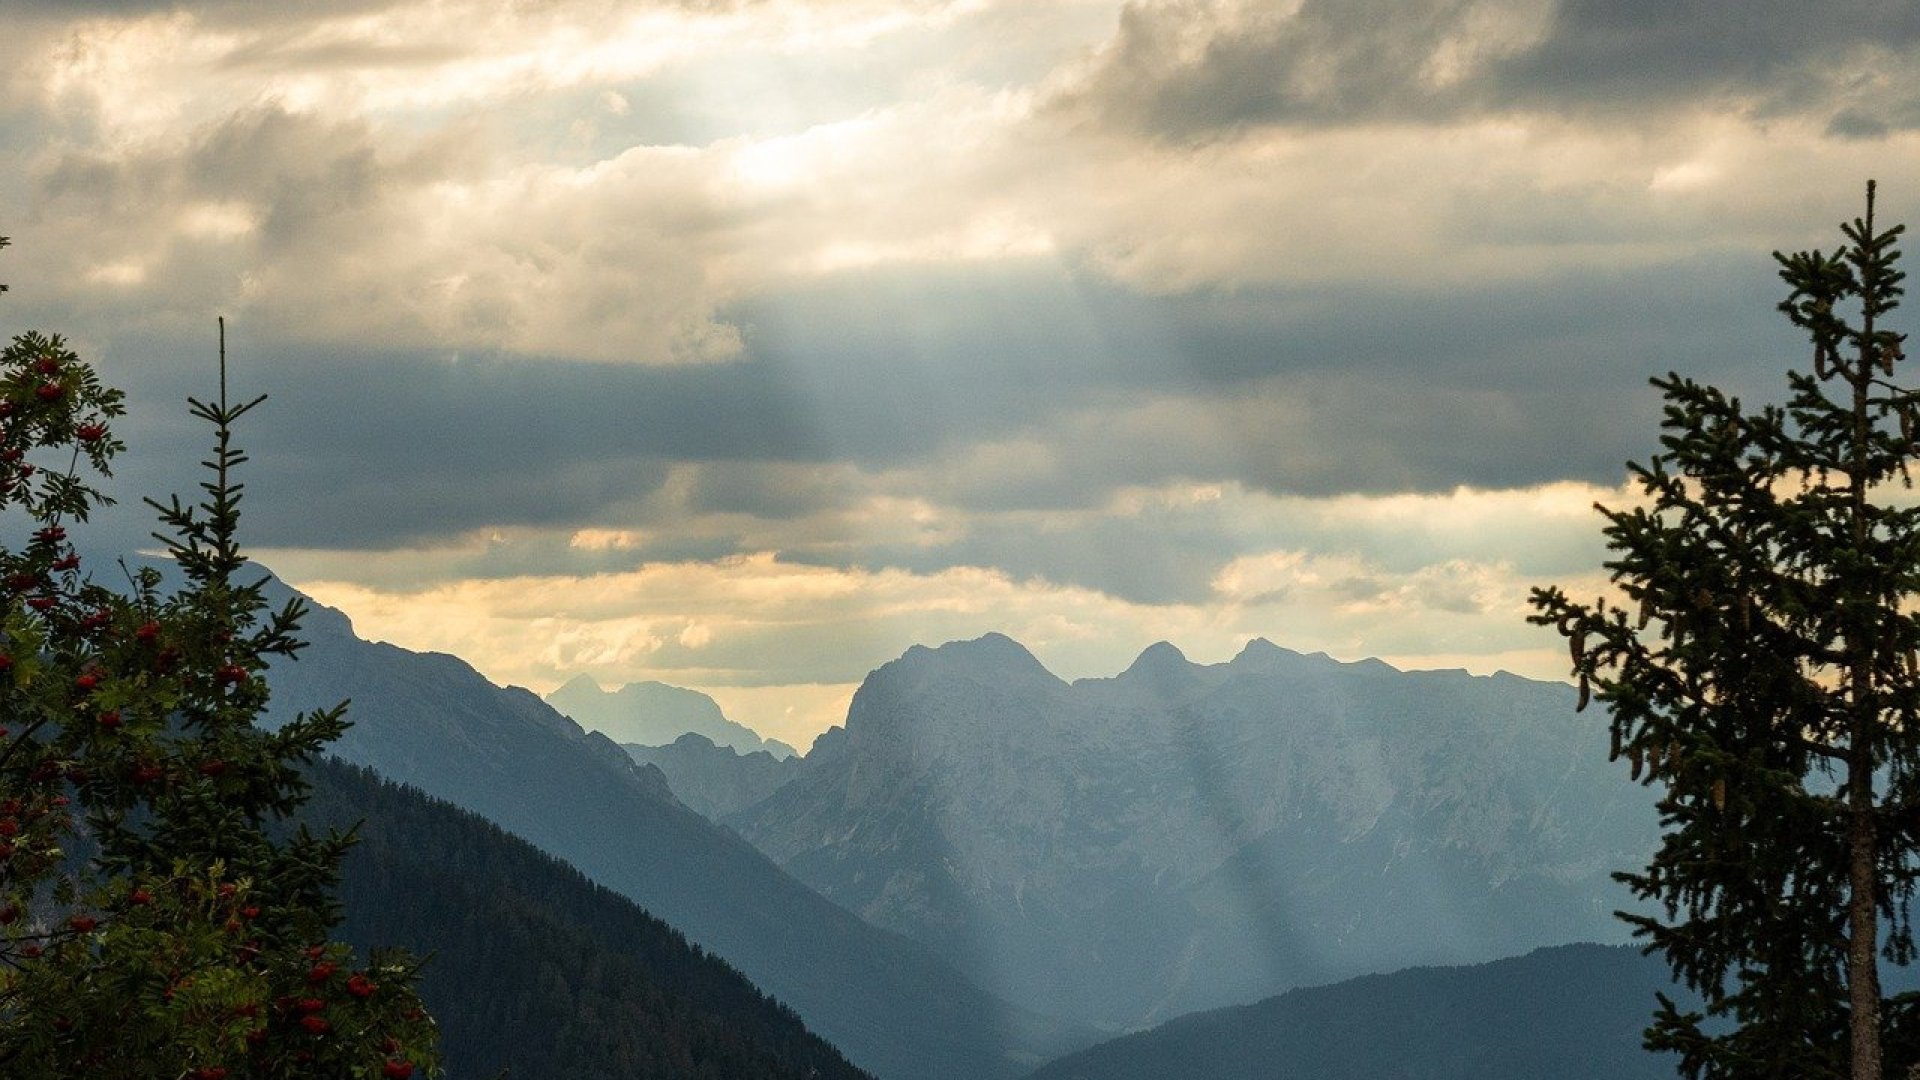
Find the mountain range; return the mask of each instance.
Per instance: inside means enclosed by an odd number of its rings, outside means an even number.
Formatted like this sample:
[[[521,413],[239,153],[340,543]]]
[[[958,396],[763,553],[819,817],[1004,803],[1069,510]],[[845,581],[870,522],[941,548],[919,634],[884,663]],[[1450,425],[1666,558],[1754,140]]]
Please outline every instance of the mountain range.
[[[295,661],[277,663],[269,676],[274,693],[270,720],[350,699],[353,726],[333,748],[342,758],[481,815],[640,905],[743,972],[861,1067],[886,1080],[987,1080],[1018,1075],[1065,1051],[1092,1043],[1095,1033],[1011,1007],[904,937],[871,926],[801,884],[736,835],[681,805],[658,770],[637,764],[611,740],[577,726],[526,690],[494,686],[457,657],[420,653],[357,639],[345,615],[316,606],[301,629],[310,644]]]
[[[621,745],[636,762],[659,768],[675,795],[690,808],[716,821],[759,802],[794,778],[803,767],[798,757],[778,758],[766,750],[743,754],[731,746],[717,745],[704,735],[690,731],[666,746]]]
[[[751,729],[726,717],[716,701],[697,691],[653,681],[629,683],[614,691],[606,690],[585,673],[571,679],[545,697],[547,703],[585,728],[603,733],[618,743],[651,746],[669,745],[686,733],[697,733],[719,746],[729,746],[746,755],[763,751],[780,760],[797,755],[794,748],[778,740],[764,739]]]
[[[1063,683],[1012,639],[994,635],[932,648],[917,646],[873,672],[854,695],[845,727],[823,734],[785,785],[725,820],[799,879],[871,922],[920,941],[985,987],[1029,1009],[1129,1031],[1181,1013],[1258,999],[1285,989],[1413,965],[1485,961],[1560,942],[1625,940],[1612,912],[1629,899],[1610,871],[1643,863],[1658,838],[1652,797],[1608,765],[1603,725],[1573,715],[1572,688],[1505,675],[1399,671],[1379,661],[1344,663],[1255,640],[1228,664],[1195,665],[1165,642],[1149,648],[1120,676]]]

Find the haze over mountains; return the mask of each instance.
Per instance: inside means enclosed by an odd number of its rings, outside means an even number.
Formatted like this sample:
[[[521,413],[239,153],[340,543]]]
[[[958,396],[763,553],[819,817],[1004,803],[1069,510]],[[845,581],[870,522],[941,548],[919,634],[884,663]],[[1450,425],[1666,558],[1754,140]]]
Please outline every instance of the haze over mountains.
[[[686,733],[697,733],[719,746],[730,746],[744,754],[764,751],[779,759],[794,757],[795,749],[777,740],[765,739],[749,728],[727,718],[714,700],[701,692],[652,681],[630,683],[614,691],[604,690],[590,675],[580,674],[546,696],[547,703],[585,728],[601,732],[618,743],[651,746],[669,745]]]
[[[731,746],[717,745],[702,734],[688,732],[667,746],[621,745],[637,763],[652,765],[662,772],[676,796],[690,808],[716,821],[760,802],[798,775],[803,765],[798,757],[777,758],[766,750],[743,754]]]
[[[1610,913],[1625,900],[1607,874],[1642,860],[1656,837],[1650,797],[1607,768],[1602,727],[1572,717],[1569,688],[1505,675],[1399,671],[1376,661],[1347,664],[1254,640],[1228,664],[1193,665],[1170,644],[1154,645],[1120,676],[1063,683],[1004,635],[909,651],[872,672],[853,699],[846,727],[829,730],[801,760],[739,750],[689,732],[660,747],[622,746],[573,722],[527,691],[493,686],[460,660],[360,641],[340,614],[319,608],[304,630],[312,647],[273,672],[276,716],[350,697],[355,726],[336,747],[342,757],[483,815],[627,896],[738,968],[860,1067],[885,1080],[1009,1080],[1112,1033],[1367,972],[1496,959],[1545,945],[1623,937]]]
[[[823,734],[790,783],[728,821],[800,879],[877,925],[915,937],[992,991],[1034,1009],[1121,1030],[1344,976],[1421,964],[1483,961],[1569,941],[1625,939],[1611,913],[1627,900],[1609,872],[1643,861],[1656,839],[1651,797],[1608,767],[1603,727],[1573,718],[1570,688],[1503,675],[1398,671],[1376,660],[1346,664],[1253,641],[1231,663],[1197,666],[1162,642],[1116,678],[1061,682],[1012,639],[991,635],[934,649],[916,647],[872,673],[854,697],[846,727]]]
[[[886,1080],[989,1080],[1019,1075],[1063,1052],[1091,1043],[1095,1035],[1009,1006],[976,986],[916,943],[863,922],[789,876],[733,833],[706,820],[675,800],[659,770],[637,764],[605,736],[587,733],[526,690],[496,687],[454,656],[417,653],[356,638],[345,615],[318,606],[302,628],[310,644],[295,662],[277,664],[271,674],[274,718],[351,698],[353,726],[334,748],[341,757],[480,814],[626,896],[741,970],[761,989],[792,1008],[855,1064]]]

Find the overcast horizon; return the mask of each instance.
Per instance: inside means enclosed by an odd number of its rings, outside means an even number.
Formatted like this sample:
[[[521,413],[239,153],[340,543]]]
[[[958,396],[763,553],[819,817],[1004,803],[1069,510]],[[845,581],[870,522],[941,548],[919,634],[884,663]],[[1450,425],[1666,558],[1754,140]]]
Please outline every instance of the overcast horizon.
[[[651,678],[712,693],[734,719],[800,747],[839,718],[862,675],[910,646],[1004,631],[1064,678],[1111,675],[1163,638],[1199,662],[1225,661],[1256,635],[1301,652],[1559,679],[1567,666],[1561,639],[1524,621],[1530,585],[1601,589],[1598,502],[1624,502],[1623,464],[1656,448],[1658,400],[1646,379],[1673,369],[1770,401],[1806,350],[1782,318],[1772,250],[1834,245],[1876,176],[1884,221],[1920,220],[1920,6],[1876,0],[1822,5],[1601,0],[1141,0],[692,0],[652,3],[323,0],[299,5],[19,0],[0,11],[0,230],[1,332],[61,331],[130,398],[125,466],[94,542],[144,543],[137,495],[188,489],[206,440],[182,404],[212,386],[215,316],[227,317],[236,393],[273,395],[244,428],[252,554],[378,639],[463,656],[495,680],[546,691],[582,672],[609,686]]]

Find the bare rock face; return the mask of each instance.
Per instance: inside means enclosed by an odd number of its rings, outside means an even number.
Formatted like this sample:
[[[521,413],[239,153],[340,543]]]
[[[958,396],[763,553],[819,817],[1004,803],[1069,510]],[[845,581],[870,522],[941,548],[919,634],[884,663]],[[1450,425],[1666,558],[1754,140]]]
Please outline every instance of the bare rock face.
[[[845,729],[823,737],[789,782],[729,822],[789,871],[868,920],[920,940],[996,992],[1034,1008],[1112,1027],[1136,1027],[1185,1011],[1256,999],[1287,988],[1414,964],[1475,962],[1575,940],[1625,940],[1611,913],[1628,900],[1609,872],[1643,863],[1658,837],[1650,796],[1607,765],[1603,724],[1573,715],[1571,688],[1504,675],[1399,671],[1375,660],[1347,664],[1254,641],[1229,664],[1193,665],[1170,644],[1154,645],[1120,676],[1065,684],[1010,638],[995,635],[932,649],[917,647],[872,673],[853,699]]]

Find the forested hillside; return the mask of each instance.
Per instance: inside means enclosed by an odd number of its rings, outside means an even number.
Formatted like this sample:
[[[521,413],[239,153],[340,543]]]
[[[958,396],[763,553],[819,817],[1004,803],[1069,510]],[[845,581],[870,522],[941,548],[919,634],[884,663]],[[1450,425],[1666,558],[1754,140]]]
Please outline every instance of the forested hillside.
[[[1538,950],[1526,956],[1469,967],[1421,968],[1290,992],[1255,1004],[1200,1013],[1060,1059],[1034,1073],[1028,1080],[1520,1080],[1661,1080],[1675,1076],[1676,1058],[1643,1051],[1640,1040],[1658,989],[1685,1000],[1673,987],[1663,964],[1629,947],[1574,945]]]
[[[334,759],[313,766],[314,795],[301,817],[313,825],[361,823],[360,842],[347,857],[339,896],[347,913],[341,936],[359,946],[402,945],[427,958],[421,992],[441,1027],[447,1065],[454,1080],[488,1080],[501,1074],[528,1080],[629,1080],[869,1080],[832,1047],[806,1030],[795,1013],[762,994],[731,966],[691,945],[681,934],[618,895],[475,815]]]

